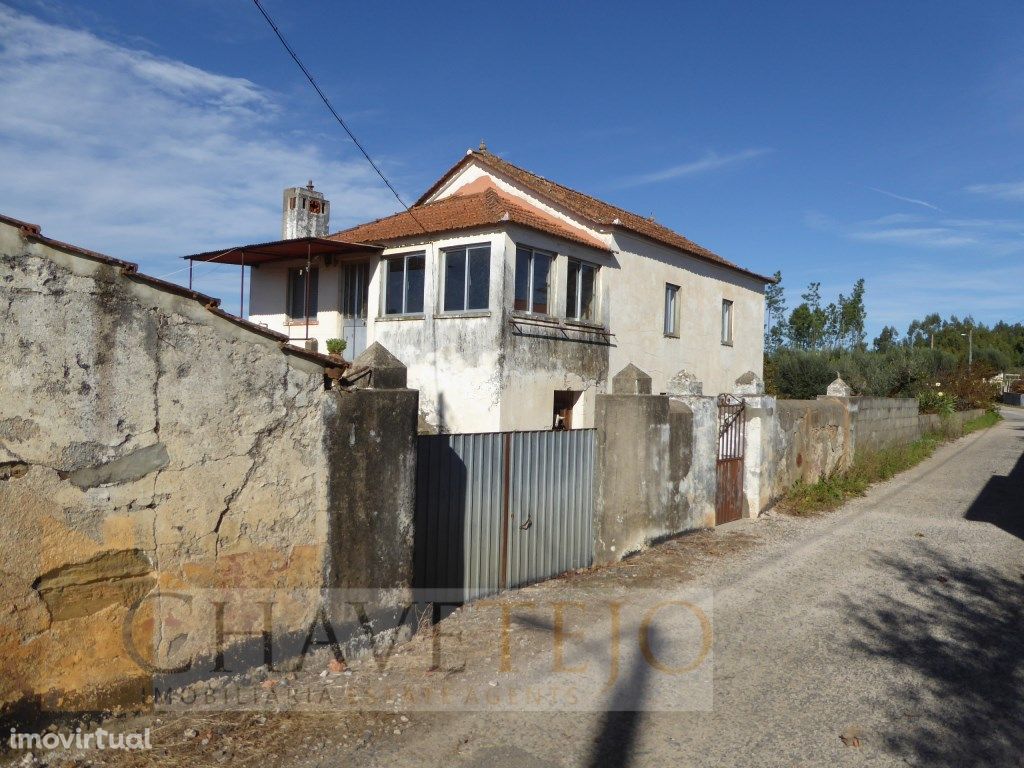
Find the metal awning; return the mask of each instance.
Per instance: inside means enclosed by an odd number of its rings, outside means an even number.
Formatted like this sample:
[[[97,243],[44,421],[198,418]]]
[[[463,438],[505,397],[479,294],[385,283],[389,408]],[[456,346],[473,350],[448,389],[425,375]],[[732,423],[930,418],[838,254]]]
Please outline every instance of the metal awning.
[[[244,317],[244,306],[245,292],[244,283],[245,267],[258,267],[264,264],[303,260],[309,265],[322,257],[353,256],[377,254],[383,250],[383,246],[363,243],[356,243],[324,238],[306,237],[239,246],[189,255],[181,257],[189,261],[189,290],[193,287],[193,268],[196,263],[223,264],[240,266],[239,318]],[[307,316],[307,339],[308,335],[308,320]]]
[[[330,255],[361,254],[380,253],[384,246],[362,243],[356,243],[317,237],[305,237],[238,246],[184,256],[183,258],[192,262],[202,262],[246,266],[258,266],[263,264]]]

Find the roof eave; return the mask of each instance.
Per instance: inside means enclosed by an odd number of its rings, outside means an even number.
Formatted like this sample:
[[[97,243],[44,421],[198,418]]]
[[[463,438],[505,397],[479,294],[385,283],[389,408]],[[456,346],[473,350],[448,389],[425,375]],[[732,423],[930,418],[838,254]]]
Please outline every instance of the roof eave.
[[[612,254],[614,250],[602,244],[591,243],[584,240],[553,232],[543,228],[519,221],[510,219],[493,222],[487,222],[459,227],[453,227],[425,232],[411,232],[407,234],[373,240],[372,242],[384,247],[392,247],[396,244],[412,238],[434,238],[452,233],[470,232],[476,230],[503,230],[510,225],[524,228],[601,252]]]
[[[451,167],[429,188],[413,203],[413,207],[425,204],[434,194],[446,184],[455,173],[470,162],[474,156],[474,152],[471,150]]]
[[[779,282],[773,277],[768,277],[725,261],[720,258],[716,259],[692,250],[684,249],[621,224],[611,225],[614,230],[625,232],[634,237],[638,237],[710,264],[754,278],[768,284],[775,284]]]

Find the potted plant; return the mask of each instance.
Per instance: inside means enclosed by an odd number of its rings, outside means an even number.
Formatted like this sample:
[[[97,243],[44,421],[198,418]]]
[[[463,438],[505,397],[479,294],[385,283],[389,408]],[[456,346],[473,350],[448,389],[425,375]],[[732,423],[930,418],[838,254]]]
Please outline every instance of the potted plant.
[[[339,338],[331,338],[326,341],[326,347],[329,356],[336,359],[341,360],[343,359],[342,355],[347,346],[346,340]]]

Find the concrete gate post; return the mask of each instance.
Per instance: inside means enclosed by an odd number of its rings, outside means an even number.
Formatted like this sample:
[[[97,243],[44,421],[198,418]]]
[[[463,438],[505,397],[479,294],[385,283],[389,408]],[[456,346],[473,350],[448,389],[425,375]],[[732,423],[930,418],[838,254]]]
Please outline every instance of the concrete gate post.
[[[774,430],[776,401],[774,397],[765,394],[763,382],[753,371],[747,371],[735,381],[734,395],[744,401],[745,425],[745,445],[743,491],[744,495],[744,517],[756,518],[770,502],[771,488],[770,469],[774,463],[772,434]]]
[[[347,374],[350,385],[333,388],[325,406],[324,443],[329,459],[328,484],[327,557],[323,584],[329,591],[329,610],[332,617],[346,617],[345,606],[337,604],[337,599],[356,589],[386,614],[408,604],[413,576],[414,517],[416,482],[418,391],[406,387],[406,367],[377,342],[356,358]],[[382,616],[380,623],[387,629],[388,616]]]

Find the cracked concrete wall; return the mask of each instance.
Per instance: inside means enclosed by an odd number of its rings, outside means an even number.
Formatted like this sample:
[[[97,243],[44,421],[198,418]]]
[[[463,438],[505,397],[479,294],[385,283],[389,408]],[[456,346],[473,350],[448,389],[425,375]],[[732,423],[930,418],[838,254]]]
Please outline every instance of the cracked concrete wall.
[[[597,565],[615,562],[664,538],[684,531],[713,525],[714,517],[715,460],[714,402],[713,398],[636,394],[597,395],[595,420],[597,427],[595,470],[594,561]]]
[[[853,454],[853,444],[850,412],[843,402],[836,398],[824,398],[812,401],[798,400],[779,400],[772,402],[774,398],[764,397],[763,426],[761,433],[762,454],[760,480],[760,509],[753,512],[753,517],[783,496],[788,488],[798,482],[812,483],[848,466]]]
[[[154,590],[292,589],[319,592],[329,565],[326,549],[330,508],[327,477],[332,454],[324,444],[329,415],[322,365],[282,352],[276,343],[210,312],[196,301],[133,279],[114,264],[24,233],[0,221],[0,523],[5,534],[0,539],[0,706],[28,698],[63,707],[81,694],[90,706],[126,695],[148,679],[126,651],[121,632],[131,604]],[[209,649],[212,626],[208,609],[179,606],[177,627],[146,605],[132,625],[136,646],[165,666]],[[317,606],[313,600],[274,618],[283,630],[308,627]]]

